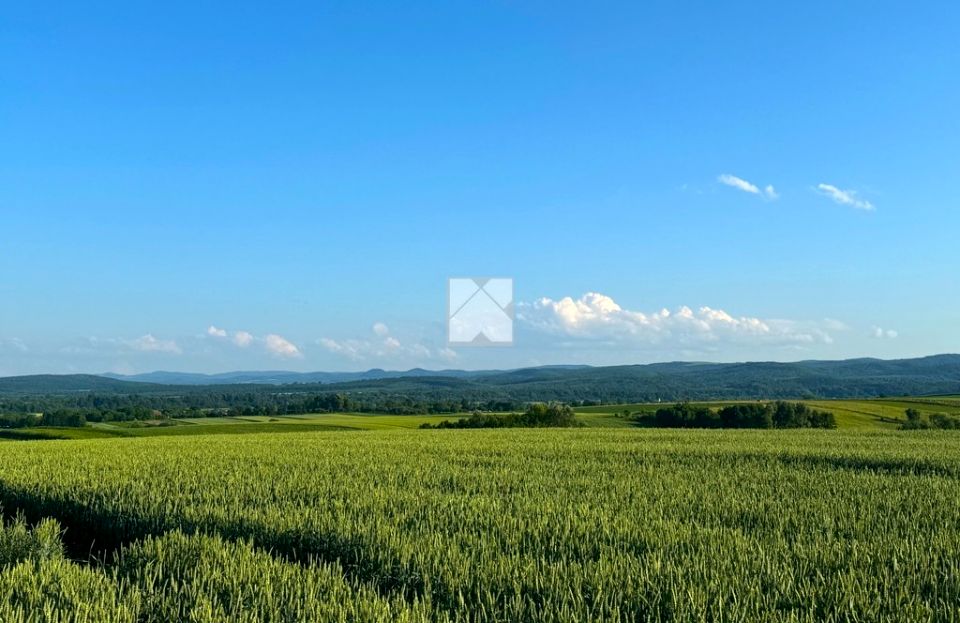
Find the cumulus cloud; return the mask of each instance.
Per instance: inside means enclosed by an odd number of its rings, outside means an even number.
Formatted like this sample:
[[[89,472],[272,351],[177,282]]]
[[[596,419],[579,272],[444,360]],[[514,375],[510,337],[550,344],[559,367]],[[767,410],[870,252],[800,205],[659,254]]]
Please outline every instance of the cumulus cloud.
[[[823,183],[819,183],[816,188],[822,194],[832,199],[836,203],[853,207],[862,210],[871,211],[876,208],[871,202],[859,198],[856,191],[850,190],[843,190],[834,185]]]
[[[720,174],[717,179],[720,183],[737,189],[747,193],[757,195],[772,200],[776,200],[779,196],[773,185],[767,185],[762,189],[756,185],[742,178],[729,174]]]
[[[384,341],[385,346],[390,349],[397,349],[401,348],[401,343],[395,338],[391,336],[387,336]]]
[[[872,337],[879,339],[893,339],[897,338],[899,334],[898,331],[890,329],[884,329],[880,327],[874,327],[872,331]]]
[[[233,336],[232,340],[238,347],[245,348],[252,344],[255,338],[252,334],[246,331],[241,330],[235,332]]]
[[[386,324],[382,322],[378,322],[373,325],[372,330],[377,336],[384,337],[388,336],[390,332]]]
[[[269,334],[264,337],[264,343],[267,351],[279,357],[288,358],[300,358],[303,356],[299,348],[291,342],[279,335],[275,334]]]
[[[135,350],[143,352],[156,352],[174,354],[181,354],[182,350],[176,342],[172,340],[166,340],[158,339],[149,333],[133,340],[128,340],[124,343]]]
[[[271,354],[282,357],[301,357],[302,355],[298,347],[281,336],[274,334],[269,334],[261,339],[246,330],[238,330],[231,333],[227,330],[211,326],[207,331],[208,335],[218,340],[228,341],[240,348],[247,348],[256,343],[262,346]]]
[[[590,292],[577,299],[567,297],[557,300],[542,298],[532,303],[522,303],[518,309],[518,318],[530,326],[544,332],[578,340],[606,342],[613,344],[671,344],[693,346],[719,342],[794,344],[831,343],[833,338],[821,327],[788,320],[734,316],[723,310],[704,306],[696,310],[682,306],[673,311],[666,309],[650,313],[624,309],[610,297],[599,293]]]
[[[238,347],[245,348],[251,345],[256,339],[254,335],[246,331],[241,330],[235,331],[231,337],[226,329],[219,328],[212,325],[207,330],[207,335],[217,339],[229,339]]]

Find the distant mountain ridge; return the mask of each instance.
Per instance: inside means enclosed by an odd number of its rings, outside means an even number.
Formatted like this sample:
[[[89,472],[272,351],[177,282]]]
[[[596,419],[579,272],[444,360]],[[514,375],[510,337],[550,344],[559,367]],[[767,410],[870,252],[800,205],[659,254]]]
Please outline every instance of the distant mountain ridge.
[[[178,385],[217,385],[255,383],[276,385],[294,383],[330,383],[381,378],[392,376],[384,371],[371,370],[362,372],[325,372],[321,371],[304,373],[287,371],[239,371],[210,374],[181,372],[159,371],[130,375],[107,373],[101,375],[118,380]]]
[[[464,397],[488,399],[629,402],[637,401],[778,398],[854,398],[907,395],[960,394],[960,355],[948,354],[911,359],[885,360],[866,358],[830,361],[716,363],[702,362],[677,362],[616,366],[549,366],[511,370],[424,370],[390,371],[375,369],[362,372],[290,372],[286,371],[232,372],[211,375],[161,371],[137,375],[41,375],[0,378],[0,394],[66,394],[78,392],[142,394],[194,393],[208,391],[273,393],[284,392],[327,392],[358,393],[415,398],[446,399]]]
[[[251,383],[280,385],[294,383],[335,383],[392,378],[421,377],[441,377],[470,378],[504,372],[500,370],[480,371],[470,371],[451,369],[434,371],[418,368],[402,371],[391,371],[376,368],[365,371],[351,372],[337,372],[243,371],[209,374],[160,371],[131,375],[105,373],[100,376],[117,380],[126,381],[181,385],[217,385]]]

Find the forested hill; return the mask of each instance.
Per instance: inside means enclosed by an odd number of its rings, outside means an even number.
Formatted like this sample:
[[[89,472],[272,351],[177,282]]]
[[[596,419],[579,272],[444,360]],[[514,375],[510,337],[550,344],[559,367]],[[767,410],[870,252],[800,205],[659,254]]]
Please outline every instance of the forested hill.
[[[385,391],[398,394],[433,392],[458,386],[472,390],[483,388],[515,400],[540,400],[628,402],[754,398],[843,398],[960,393],[960,355],[940,355],[916,359],[896,360],[859,359],[839,361],[809,361],[790,363],[763,362],[726,364],[678,362],[657,364],[573,369],[551,368],[531,368],[492,374],[470,379],[398,378],[336,384],[338,391],[351,392]]]
[[[839,361],[765,362],[723,364],[682,362],[606,367],[558,366],[515,370],[474,372],[450,370],[432,373],[422,370],[403,372],[371,371],[357,374],[360,379],[347,382],[269,384],[255,373],[233,373],[232,378],[242,378],[244,383],[231,383],[221,376],[217,385],[145,383],[93,375],[42,375],[0,378],[0,395],[47,395],[89,393],[101,395],[140,394],[191,396],[210,395],[250,395],[324,393],[340,393],[360,398],[401,397],[417,400],[484,400],[527,401],[542,400],[622,402],[752,398],[825,398],[941,394],[960,394],[960,355],[938,355],[924,358],[897,360],[857,359]],[[276,380],[280,373],[261,373]],[[315,378],[322,373],[312,373],[300,378]]]
[[[0,394],[23,394],[27,395],[64,394],[84,392],[92,392],[108,394],[129,393],[144,393],[154,391],[167,391],[170,387],[161,385],[120,380],[103,376],[84,374],[52,375],[46,374],[8,377],[0,377]]]

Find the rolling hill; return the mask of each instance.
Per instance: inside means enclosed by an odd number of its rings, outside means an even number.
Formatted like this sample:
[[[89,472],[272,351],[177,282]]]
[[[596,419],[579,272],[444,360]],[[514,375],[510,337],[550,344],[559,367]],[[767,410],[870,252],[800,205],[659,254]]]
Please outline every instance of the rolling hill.
[[[503,371],[429,370],[301,373],[277,371],[263,372],[237,372],[209,375],[169,372],[157,372],[135,376],[43,375],[0,378],[0,394],[66,394],[80,392],[115,394],[199,393],[211,391],[269,393],[333,392],[447,399],[463,397],[488,399],[590,401],[615,402],[757,398],[859,398],[960,393],[960,355],[939,355],[921,358],[896,360],[862,359],[827,361],[720,363],[682,362],[600,367],[576,366],[551,366]]]

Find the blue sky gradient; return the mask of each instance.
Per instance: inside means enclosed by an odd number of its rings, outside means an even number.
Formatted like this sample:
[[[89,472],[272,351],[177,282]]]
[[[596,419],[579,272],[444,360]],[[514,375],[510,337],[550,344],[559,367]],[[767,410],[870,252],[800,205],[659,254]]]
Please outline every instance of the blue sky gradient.
[[[90,3],[71,7],[41,2],[10,5],[0,28],[0,373],[175,370],[508,367],[552,363],[634,363],[678,359],[732,360],[910,356],[960,350],[957,174],[960,169],[960,7],[955,3],[810,2],[801,5],[677,3],[444,2],[440,3]],[[514,348],[449,350],[444,341],[446,278],[459,275],[512,275],[520,314]],[[700,311],[721,309],[731,320]]]

